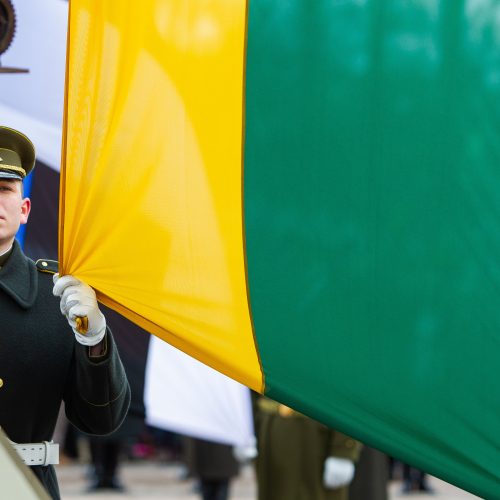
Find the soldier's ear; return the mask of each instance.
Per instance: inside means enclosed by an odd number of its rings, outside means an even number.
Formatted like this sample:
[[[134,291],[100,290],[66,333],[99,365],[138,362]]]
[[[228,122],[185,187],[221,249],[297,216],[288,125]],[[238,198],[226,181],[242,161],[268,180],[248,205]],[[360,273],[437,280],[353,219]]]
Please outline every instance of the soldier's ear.
[[[21,209],[21,213],[20,222],[21,224],[25,224],[27,223],[31,208],[31,201],[29,198],[25,198],[22,200]]]

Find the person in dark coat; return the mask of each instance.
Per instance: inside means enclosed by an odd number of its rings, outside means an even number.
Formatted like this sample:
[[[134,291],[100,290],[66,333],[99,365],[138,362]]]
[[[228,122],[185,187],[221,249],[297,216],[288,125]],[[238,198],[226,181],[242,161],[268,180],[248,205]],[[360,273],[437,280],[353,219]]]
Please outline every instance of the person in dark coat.
[[[256,403],[256,425],[258,449],[256,468],[259,500],[348,500],[348,485],[354,476],[355,466],[362,444],[345,435],[299,413],[290,408],[264,397],[259,397]]]
[[[195,478],[199,481],[200,493],[203,500],[227,500],[229,496],[230,480],[238,474],[239,466],[237,461],[234,456],[232,446],[196,438],[187,438],[186,443],[186,461],[189,471],[189,475]]]
[[[403,480],[402,493],[407,494],[415,492],[426,493],[432,494],[435,491],[431,488],[428,483],[428,475],[424,472],[419,469],[409,465],[405,463],[403,466]]]
[[[64,400],[67,418],[81,431],[90,434],[107,434],[118,428],[125,416],[130,402],[130,389],[112,336],[98,307],[94,291],[87,285],[71,276],[56,277],[57,263],[42,260],[35,263],[26,257],[14,238],[20,225],[27,222],[30,210],[30,199],[23,198],[22,179],[33,169],[35,154],[31,141],[21,133],[6,127],[0,127],[0,410],[0,425],[22,458],[32,469],[53,499],[60,497],[53,464],[58,462],[57,449],[50,442],[53,434],[60,406]],[[87,324],[82,328],[82,318],[86,318]],[[34,442],[36,446],[18,446]]]
[[[365,445],[361,452],[360,458],[356,466],[356,470],[354,478],[349,488],[349,500],[388,500],[389,462],[387,455],[375,449]]]
[[[144,429],[145,409],[143,394],[144,394],[144,381],[146,361],[150,334],[113,310],[103,307],[108,324],[114,331],[120,331],[120,336],[116,338],[116,343],[131,389],[131,402],[128,414],[119,429],[111,434],[104,436],[93,436],[89,439],[92,467],[91,483],[88,489],[89,492],[104,490],[124,491],[125,487],[122,483],[120,477],[120,466],[123,458],[129,449],[137,440]]]

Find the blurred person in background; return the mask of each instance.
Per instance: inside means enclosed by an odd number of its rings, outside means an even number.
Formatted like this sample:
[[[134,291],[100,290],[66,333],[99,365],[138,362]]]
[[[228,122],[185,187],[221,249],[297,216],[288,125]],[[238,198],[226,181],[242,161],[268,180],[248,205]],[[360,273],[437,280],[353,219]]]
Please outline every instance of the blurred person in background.
[[[202,500],[227,500],[229,496],[231,480],[239,474],[239,465],[233,453],[233,446],[214,442],[196,438],[186,438],[186,463],[189,471],[189,475],[198,481],[199,492]]]
[[[354,478],[349,488],[349,500],[388,500],[389,460],[385,454],[375,449],[365,445],[362,449],[358,463],[357,462]]]
[[[256,401],[256,427],[258,450],[256,466],[259,500],[348,500],[349,486],[355,474],[355,463],[358,459],[361,448],[360,443],[345,435],[307,417],[281,404],[264,397],[258,397]]]
[[[106,436],[89,436],[89,443],[91,459],[91,483],[88,489],[88,492],[103,490],[125,491],[125,487],[121,481],[119,474],[119,467],[126,454],[127,449],[138,435],[142,426],[144,415],[140,410],[131,406],[131,407],[122,425],[118,430],[111,434]]]
[[[407,464],[403,464],[403,478],[402,493],[410,493],[417,492],[433,494],[433,490],[428,484],[428,478],[426,473],[414,467]]]
[[[89,492],[103,490],[125,491],[125,487],[119,476],[120,463],[131,454],[131,448],[137,441],[145,426],[144,381],[145,361],[147,353],[149,338],[149,333],[111,309],[103,307],[108,323],[112,329],[121,333],[115,339],[131,389],[131,401],[129,410],[121,427],[111,434],[104,436],[89,436],[89,442],[91,461],[91,468]]]

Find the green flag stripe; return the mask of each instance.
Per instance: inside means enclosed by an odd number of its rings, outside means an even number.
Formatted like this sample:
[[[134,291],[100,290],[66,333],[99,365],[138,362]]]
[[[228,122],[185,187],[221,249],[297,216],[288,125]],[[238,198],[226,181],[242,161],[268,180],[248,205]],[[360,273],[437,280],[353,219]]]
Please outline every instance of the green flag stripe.
[[[498,169],[499,91],[492,60],[500,54],[491,35],[493,11],[465,15],[464,2],[333,2],[329,0],[250,1],[246,71],[246,117],[244,198],[250,301],[268,395],[485,498],[497,498],[500,490],[500,439],[497,432],[500,397],[495,381],[499,379],[500,325],[498,306],[500,295],[500,174]]]

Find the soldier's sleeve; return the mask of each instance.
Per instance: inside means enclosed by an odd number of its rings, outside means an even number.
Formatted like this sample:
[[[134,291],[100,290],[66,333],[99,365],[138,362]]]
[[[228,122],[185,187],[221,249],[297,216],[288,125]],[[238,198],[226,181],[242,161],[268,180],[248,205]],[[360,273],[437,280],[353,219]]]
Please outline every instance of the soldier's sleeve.
[[[130,389],[125,372],[110,330],[108,327],[104,341],[106,343],[104,355],[92,359],[88,354],[88,348],[75,342],[71,373],[66,386],[64,398],[66,415],[75,426],[85,433],[100,435],[111,433],[120,426],[127,413],[130,403]]]
[[[358,461],[362,447],[361,443],[342,433],[332,429],[330,431],[329,456],[333,456],[341,458],[345,458],[355,462]]]
[[[112,335],[108,326],[103,340],[105,344],[102,355],[95,357],[89,356],[89,348],[80,344],[75,341],[71,364],[64,391],[65,410],[68,418],[77,428],[86,433],[99,435],[108,434],[117,429],[123,421],[129,408],[131,396],[129,384]],[[39,259],[36,263],[37,271],[53,275],[58,272],[58,261],[46,259]]]
[[[91,357],[88,347],[82,345],[75,341],[73,349],[73,354],[63,396],[67,416],[71,423],[83,432],[90,434],[109,434],[120,426],[127,413],[130,403],[130,387],[112,335],[110,329],[106,326],[106,334],[103,340],[105,344],[102,355]],[[59,263],[54,260],[40,259],[35,262],[38,271],[52,275],[58,272]]]

